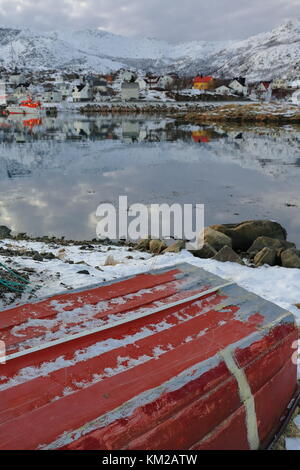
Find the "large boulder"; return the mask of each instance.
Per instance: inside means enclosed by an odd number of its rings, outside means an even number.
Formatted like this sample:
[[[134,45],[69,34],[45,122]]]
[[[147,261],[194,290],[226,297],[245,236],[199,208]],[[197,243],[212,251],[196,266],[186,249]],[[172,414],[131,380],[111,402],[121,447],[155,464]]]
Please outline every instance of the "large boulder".
[[[241,264],[244,264],[242,260],[239,256],[232,248],[228,246],[224,246],[212,259],[217,261],[226,262],[233,262]]]
[[[0,239],[10,238],[11,236],[11,231],[8,227],[4,226],[0,226]]]
[[[287,250],[286,250],[281,253],[281,262],[283,267],[290,268],[300,268],[300,251],[295,249],[296,248],[291,248]]]
[[[267,220],[253,220],[251,221],[246,221],[239,224],[233,224],[213,225],[209,228],[221,232],[231,238],[233,249],[241,251],[247,251],[256,239],[261,236],[264,236],[280,240],[286,240],[287,232],[279,223]]]
[[[277,257],[277,253],[276,249],[272,248],[265,247],[257,253],[254,258],[254,264],[257,266],[261,266],[267,264],[271,266],[275,266]]]
[[[228,246],[230,247],[232,246],[232,242],[230,237],[220,231],[215,230],[210,227],[206,227],[203,234],[204,243],[209,245],[217,251],[221,250],[224,246]]]
[[[296,246],[294,243],[283,240],[280,240],[272,238],[265,236],[259,236],[253,243],[248,250],[248,252],[250,256],[254,256],[263,249],[266,248],[272,249],[277,251],[284,250],[291,248],[295,248]]]

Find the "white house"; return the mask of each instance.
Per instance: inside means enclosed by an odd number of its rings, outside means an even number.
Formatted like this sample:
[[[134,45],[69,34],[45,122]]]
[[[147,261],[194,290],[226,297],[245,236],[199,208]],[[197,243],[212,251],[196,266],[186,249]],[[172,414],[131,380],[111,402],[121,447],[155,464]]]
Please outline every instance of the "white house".
[[[82,84],[74,87],[72,91],[72,97],[74,102],[87,101],[91,100],[92,96],[91,89],[89,85],[87,84]]]
[[[265,81],[262,82],[261,81],[257,87],[257,91],[259,92],[263,92],[264,93],[268,91],[270,87],[271,89],[272,87],[271,82]]]
[[[280,89],[285,88],[289,85],[288,84],[286,80],[287,79],[281,78],[276,78],[272,83],[272,88],[275,89]]]
[[[137,82],[128,82],[124,81],[122,84],[121,89],[121,99],[126,101],[128,100],[135,99],[135,100],[139,99],[139,94],[140,90],[139,85]]]
[[[256,93],[260,99],[266,100],[267,101],[271,99],[272,95],[272,82],[268,81],[262,81],[256,88]]]
[[[244,85],[237,80],[236,79],[234,80],[227,86],[231,89],[236,93],[240,95],[246,96],[248,93],[248,87]]]
[[[65,99],[68,95],[69,97],[70,91],[70,84],[66,82],[58,82],[60,83],[56,84],[57,90],[62,94],[62,98]]]
[[[219,87],[214,90],[217,94],[228,95],[233,93],[233,90],[228,87],[224,85],[223,85]]]
[[[297,104],[295,105],[300,105],[300,89],[299,89],[295,91],[292,95],[291,99],[292,103]]]
[[[131,82],[135,81],[137,77],[136,78],[136,73],[130,70],[126,70],[121,72],[120,77],[123,81],[130,82]]]
[[[296,79],[290,82],[289,85],[291,88],[295,88],[296,89],[300,88],[300,78],[299,78],[297,79]]]
[[[21,99],[19,98],[27,97],[30,93],[29,86],[19,85],[14,89],[13,94],[16,98]]]
[[[45,92],[43,97],[43,101],[47,103],[52,102],[53,102],[57,103],[62,101],[62,94],[60,91],[56,90],[51,90],[53,91],[47,91]]]
[[[94,95],[94,101],[98,102],[107,101],[110,99],[110,95],[107,90],[106,92],[97,91]]]
[[[174,83],[174,78],[169,75],[165,75],[160,77],[158,83],[158,87],[161,88],[165,89],[171,87]]]
[[[9,78],[9,83],[13,85],[19,85],[26,82],[24,75],[20,73],[16,72],[12,74],[11,74]]]
[[[138,83],[140,90],[143,91],[147,89],[147,84],[144,78],[139,77],[136,81],[136,83]]]

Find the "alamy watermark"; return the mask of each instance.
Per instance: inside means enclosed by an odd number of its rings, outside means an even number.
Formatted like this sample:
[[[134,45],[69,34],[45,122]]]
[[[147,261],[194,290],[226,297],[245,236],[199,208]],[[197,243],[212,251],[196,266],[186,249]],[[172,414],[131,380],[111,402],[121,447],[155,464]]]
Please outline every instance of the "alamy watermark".
[[[169,205],[165,203],[161,204],[153,204],[147,205],[139,203],[135,203],[128,206],[128,200],[127,196],[119,196],[118,206],[117,207],[110,203],[104,203],[99,205],[96,212],[96,216],[100,218],[96,228],[97,238],[102,239],[119,240],[124,239],[133,241],[137,241],[142,238],[148,237],[152,239],[160,239],[164,240],[173,238],[179,240],[185,240],[187,250],[197,250],[202,248],[203,244],[204,216],[204,204],[180,204],[176,203]]]

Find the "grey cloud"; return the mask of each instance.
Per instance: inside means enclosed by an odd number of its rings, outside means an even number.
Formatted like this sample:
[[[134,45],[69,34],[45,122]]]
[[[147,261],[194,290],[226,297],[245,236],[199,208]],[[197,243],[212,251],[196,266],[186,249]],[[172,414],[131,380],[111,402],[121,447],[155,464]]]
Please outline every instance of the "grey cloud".
[[[261,32],[267,31],[278,25],[286,18],[294,18],[300,15],[300,0],[251,0],[187,0],[63,0],[52,2],[48,0],[0,0],[0,24],[44,30],[82,29],[99,27],[118,34],[148,36],[172,41],[195,40],[215,40],[242,39]]]

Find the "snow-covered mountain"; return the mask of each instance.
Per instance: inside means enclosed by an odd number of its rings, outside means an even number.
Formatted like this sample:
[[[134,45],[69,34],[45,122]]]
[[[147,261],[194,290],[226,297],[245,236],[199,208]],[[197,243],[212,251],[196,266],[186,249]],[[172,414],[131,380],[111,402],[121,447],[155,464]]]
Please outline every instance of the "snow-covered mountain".
[[[220,42],[193,41],[175,45],[164,41],[148,38],[124,37],[97,29],[69,32],[54,32],[46,33],[34,32],[28,29],[23,30],[4,27],[0,28],[0,65],[11,67],[15,65],[21,68],[34,69],[48,68],[77,70],[81,69],[98,71],[104,73],[116,70],[122,67],[134,67],[139,69],[160,71],[167,70],[176,70],[183,74],[206,73],[216,73],[228,77],[240,75],[246,76],[250,79],[267,79],[276,76],[287,75],[292,78],[300,73],[300,21],[295,20],[287,22],[270,32],[257,35],[246,40],[237,42],[230,41]]]
[[[300,72],[300,20],[290,21],[284,23],[270,32],[251,37],[249,39],[235,43],[222,51],[213,59],[212,65],[213,69],[226,76],[246,76],[249,81],[258,79],[268,79],[283,76],[290,78],[299,76]]]

